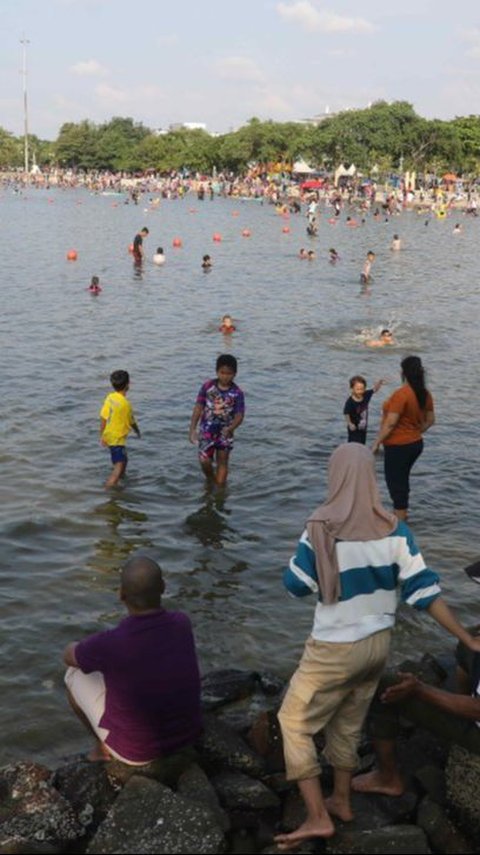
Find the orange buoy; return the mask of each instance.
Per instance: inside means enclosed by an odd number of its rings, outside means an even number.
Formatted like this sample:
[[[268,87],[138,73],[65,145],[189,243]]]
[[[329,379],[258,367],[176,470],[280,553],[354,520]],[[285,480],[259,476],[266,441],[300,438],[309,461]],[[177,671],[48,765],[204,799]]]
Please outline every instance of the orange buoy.
[[[77,260],[78,255],[76,250],[73,249],[68,251],[66,256],[67,260],[72,261]]]
[[[172,242],[172,246],[175,248],[179,248],[182,247],[182,241],[179,237],[175,237]]]
[[[286,234],[290,232],[290,228],[289,226],[285,226],[282,228],[282,232],[285,234]]]
[[[128,252],[131,254],[133,254],[134,249],[134,245],[135,244],[131,243],[128,248]]]
[[[222,237],[221,234],[216,232],[216,233],[213,234],[213,241],[216,242],[220,242],[222,241]]]
[[[245,237],[249,237],[251,236],[251,232],[250,229],[246,228],[242,230],[242,236]]]

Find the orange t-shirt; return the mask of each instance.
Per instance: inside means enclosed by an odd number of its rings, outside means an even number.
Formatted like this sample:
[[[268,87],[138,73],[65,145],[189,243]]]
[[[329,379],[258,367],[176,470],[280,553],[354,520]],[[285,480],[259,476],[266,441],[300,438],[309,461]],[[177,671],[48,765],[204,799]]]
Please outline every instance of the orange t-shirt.
[[[389,413],[400,414],[399,421],[384,441],[383,445],[402,445],[415,442],[421,439],[425,413],[434,410],[433,398],[428,391],[427,395],[425,409],[422,411],[419,405],[414,391],[408,384],[404,384],[391,395],[382,405],[383,421]]]

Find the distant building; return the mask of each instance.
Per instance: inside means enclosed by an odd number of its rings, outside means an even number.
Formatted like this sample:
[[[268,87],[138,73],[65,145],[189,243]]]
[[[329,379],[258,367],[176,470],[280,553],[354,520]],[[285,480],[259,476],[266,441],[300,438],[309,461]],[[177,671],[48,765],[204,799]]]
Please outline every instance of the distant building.
[[[176,131],[185,129],[188,130],[200,130],[207,131],[207,127],[206,123],[196,122],[179,122],[170,124],[169,131]]]
[[[322,113],[317,114],[310,118],[304,118],[297,121],[302,124],[307,124],[317,126],[327,119],[334,118],[338,113],[330,110],[329,106],[326,106],[325,111]]]

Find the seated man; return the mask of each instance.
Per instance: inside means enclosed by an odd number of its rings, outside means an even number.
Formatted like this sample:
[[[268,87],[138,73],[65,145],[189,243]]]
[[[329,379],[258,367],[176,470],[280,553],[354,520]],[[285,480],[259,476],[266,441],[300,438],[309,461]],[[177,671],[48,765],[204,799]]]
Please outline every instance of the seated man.
[[[404,792],[405,786],[398,766],[395,747],[395,738],[399,729],[399,715],[431,733],[440,740],[459,745],[474,754],[480,754],[480,654],[467,650],[463,643],[458,643],[457,652],[459,695],[425,683],[412,673],[399,673],[394,683],[387,677],[383,678],[372,703],[368,720],[374,746],[378,768],[353,778],[351,786],[356,792],[367,792],[398,796]]]
[[[137,557],[129,560],[122,570],[120,596],[129,613],[117,626],[68,645],[64,653],[64,662],[69,667],[65,676],[69,700],[76,714],[96,738],[96,745],[89,755],[89,760],[109,760],[113,758],[131,766],[140,765],[175,754],[195,742],[202,729],[200,702],[200,677],[191,624],[187,614],[162,609],[161,600],[165,585],[159,565],[148,557]]]

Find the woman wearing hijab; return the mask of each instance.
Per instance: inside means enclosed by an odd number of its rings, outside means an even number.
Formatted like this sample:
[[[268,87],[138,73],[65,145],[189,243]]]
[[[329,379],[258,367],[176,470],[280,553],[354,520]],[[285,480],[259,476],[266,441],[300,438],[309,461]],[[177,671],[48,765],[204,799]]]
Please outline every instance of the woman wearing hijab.
[[[407,356],[401,363],[403,385],[392,394],[383,404],[383,417],[379,433],[372,447],[372,452],[376,452],[382,443],[384,447],[384,463],[385,479],[393,504],[396,516],[402,520],[407,520],[409,495],[409,477],[412,466],[423,451],[423,435],[435,422],[433,398],[425,386],[424,369],[420,358],[416,356]]]
[[[307,810],[306,821],[292,833],[279,835],[274,839],[280,849],[289,849],[310,837],[331,837],[334,833],[333,815],[349,822],[353,817],[350,800],[351,776],[357,765],[356,752],[363,722],[388,657],[391,631],[395,620],[397,587],[403,601],[420,610],[425,610],[442,626],[473,650],[480,650],[480,640],[472,637],[457,621],[441,597],[438,575],[427,568],[407,525],[381,505],[372,452],[360,443],[339,445],[329,461],[327,499],[311,516],[284,577],[284,583],[291,594],[301,597],[313,592],[318,594],[313,627],[298,668],[293,676],[279,714],[284,746],[287,779],[297,781]],[[325,756],[334,768],[334,788],[331,798],[324,800],[319,779],[320,768],[313,736],[323,730],[326,742]]]

